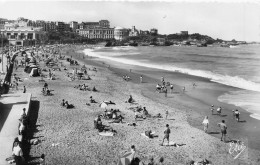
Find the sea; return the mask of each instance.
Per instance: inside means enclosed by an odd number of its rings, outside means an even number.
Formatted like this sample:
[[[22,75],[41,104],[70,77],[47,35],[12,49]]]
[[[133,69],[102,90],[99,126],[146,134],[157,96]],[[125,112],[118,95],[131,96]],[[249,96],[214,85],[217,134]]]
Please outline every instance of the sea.
[[[143,46],[133,47],[129,46],[115,47],[97,47],[84,50],[86,55],[96,57],[126,64],[141,66],[186,74],[206,78],[213,82],[235,87],[239,88],[239,90],[230,91],[218,97],[219,101],[238,106],[246,110],[251,113],[250,117],[260,120],[260,49],[260,45],[256,44],[251,44],[247,45],[242,45],[234,46],[230,48],[214,46],[203,47],[187,46]]]

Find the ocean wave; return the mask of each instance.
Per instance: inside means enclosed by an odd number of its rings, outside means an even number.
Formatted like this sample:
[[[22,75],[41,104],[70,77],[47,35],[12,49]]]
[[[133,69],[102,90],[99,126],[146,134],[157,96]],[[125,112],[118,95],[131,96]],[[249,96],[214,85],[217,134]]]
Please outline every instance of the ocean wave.
[[[249,91],[245,90],[241,90],[237,91],[232,91],[223,95],[219,96],[218,99],[221,103],[222,102],[235,105],[236,106],[240,107],[249,112],[252,113],[250,116],[259,120],[260,120],[260,101],[259,103],[260,97],[260,93],[258,92]]]
[[[139,66],[164,70],[171,71],[179,72],[185,74],[201,77],[206,78],[208,78],[210,81],[222,84],[239,88],[254,91],[260,92],[260,84],[247,80],[244,79],[238,76],[221,75],[221,74],[211,72],[211,71],[200,70],[196,70],[184,68],[182,68],[171,65],[147,63],[143,61],[139,61],[122,58],[118,58],[109,56],[101,55],[97,53],[93,52],[93,50],[89,49],[85,49],[85,53],[91,56],[110,60],[126,64]]]
[[[209,55],[201,54],[191,53],[187,53],[189,54],[184,54],[184,55],[192,57],[196,57],[196,56],[200,57],[213,58],[223,58],[221,59],[225,58],[230,59],[245,60],[251,60],[260,59],[260,57],[255,56],[255,57],[247,57],[249,56],[249,55],[245,54],[241,53],[237,53],[241,55],[239,56],[232,56],[216,55]],[[250,54],[250,56],[251,56],[251,54]]]
[[[116,47],[112,47],[113,50],[128,50],[137,49],[135,47],[129,46],[118,46]]]

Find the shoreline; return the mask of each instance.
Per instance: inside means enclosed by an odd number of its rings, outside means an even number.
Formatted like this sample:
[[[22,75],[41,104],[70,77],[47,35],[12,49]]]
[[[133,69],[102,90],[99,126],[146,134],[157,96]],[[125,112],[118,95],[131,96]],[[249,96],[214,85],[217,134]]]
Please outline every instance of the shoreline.
[[[218,130],[217,123],[221,122],[222,119],[226,120],[228,128],[228,133],[231,137],[231,139],[243,139],[246,137],[249,147],[253,149],[260,150],[260,140],[256,137],[260,137],[260,134],[257,130],[257,126],[259,125],[260,121],[250,116],[253,113],[251,113],[240,107],[230,104],[218,101],[218,97],[230,91],[235,91],[241,89],[235,87],[229,86],[215,82],[213,82],[206,78],[189,75],[181,73],[166,71],[157,69],[149,68],[138,66],[128,65],[95,57],[90,58],[96,60],[98,64],[100,62],[110,66],[109,69],[115,72],[119,72],[118,76],[121,77],[124,75],[127,75],[131,77],[134,73],[137,74],[132,82],[138,85],[139,79],[139,75],[143,75],[145,79],[149,79],[149,83],[153,83],[154,88],[151,85],[146,88],[148,88],[144,96],[147,97],[151,96],[152,92],[148,92],[154,89],[156,84],[160,82],[160,78],[162,74],[167,81],[174,82],[176,91],[176,83],[177,85],[177,90],[180,94],[181,89],[180,85],[181,81],[179,83],[177,79],[188,79],[185,81],[190,81],[190,85],[193,82],[199,82],[197,89],[205,85],[207,86],[199,90],[187,89],[191,91],[185,93],[185,98],[184,98],[178,94],[172,95],[179,98],[173,98],[181,104],[186,106],[182,106],[178,109],[189,107],[189,110],[185,110],[189,117],[187,121],[188,121],[190,125],[198,129],[202,130],[202,125],[200,124],[203,120],[204,116],[208,115],[210,119],[210,123],[216,124],[212,126],[210,124],[210,129],[214,130],[213,132]],[[211,115],[210,105],[215,105],[215,112],[217,107],[221,106],[225,110],[222,110],[222,114],[227,115],[227,117],[221,117],[216,120],[215,121],[216,115]],[[242,122],[237,123],[233,117],[232,109],[238,109],[241,114],[241,120],[246,122]],[[212,133],[211,135],[218,138],[221,137],[217,134]],[[132,72],[130,75],[129,69],[132,68]],[[193,105],[190,105],[189,102],[192,102]],[[118,71],[122,69],[125,71]],[[204,98],[208,98],[205,101]],[[85,54],[83,50],[82,53]],[[165,104],[170,104],[166,102]],[[243,130],[240,129],[241,126]],[[242,123],[246,124],[246,126]]]
[[[229,164],[250,163],[255,165],[258,160],[258,152],[247,148],[235,161],[229,152],[230,144],[221,142],[218,137],[213,137],[190,125],[187,120],[190,116],[186,113],[189,108],[180,104],[177,99],[171,105],[167,99],[171,99],[169,93],[169,98],[165,99],[163,94],[154,93],[154,84],[158,80],[144,74],[144,79],[146,83],[138,84],[140,73],[161,74],[161,71],[150,71],[149,69],[139,70],[136,66],[131,76],[132,80],[128,83],[122,79],[122,75],[130,71],[125,68],[123,69],[115,67],[108,68],[107,64],[94,58],[84,58],[84,53],[77,53],[85,47],[75,46],[64,46],[61,53],[67,57],[63,60],[59,60],[69,69],[58,71],[52,71],[57,77],[56,81],[45,79],[49,86],[49,88],[54,90],[52,96],[42,96],[41,91],[43,83],[38,81],[40,77],[28,77],[28,74],[23,72],[23,68],[19,68],[16,72],[24,81],[22,85],[28,86],[28,92],[32,93],[33,99],[39,100],[39,109],[37,117],[36,130],[32,136],[40,140],[40,144],[31,146],[30,157],[37,157],[44,153],[46,154],[46,163],[49,164],[110,164],[116,164],[120,155],[132,145],[137,147],[137,155],[145,164],[151,156],[157,160],[163,155],[165,165],[174,163],[179,165],[188,164],[191,160],[200,161],[205,158],[209,160],[214,164],[224,165]],[[108,120],[102,119],[102,123],[110,126],[118,132],[114,137],[104,137],[99,135],[97,130],[93,128],[93,120],[99,114],[104,113],[104,109],[99,108],[99,103],[105,100],[110,100],[116,103],[116,108],[120,109],[120,113],[124,116],[124,123],[116,124],[110,124]],[[147,108],[149,114],[154,115],[161,113],[164,118],[166,109],[169,111],[169,119],[161,118],[148,118],[144,120],[135,121],[134,116],[134,112],[128,108],[139,105]],[[72,69],[81,68],[84,63],[88,69],[91,80],[77,80],[72,81],[66,76],[66,72],[72,72]],[[166,124],[169,124],[172,132],[169,139],[181,145],[180,147],[163,147],[159,145],[163,137],[163,133]],[[84,83],[91,88],[95,86],[99,92],[87,91],[83,91],[73,88]],[[156,132],[159,137],[152,139],[148,139],[140,134],[149,129]],[[76,106],[72,109],[66,109],[59,104],[63,98]],[[70,65],[65,59],[70,56],[81,64],[80,66]],[[131,94],[138,104],[132,105],[124,102]],[[194,100],[186,95],[176,94],[173,95],[181,100]],[[87,106],[87,104],[91,95],[98,103]],[[127,123],[136,122],[137,127],[128,126]],[[97,72],[92,70],[93,66],[97,68]],[[37,162],[36,158],[29,163]],[[179,88],[175,86],[176,93]]]

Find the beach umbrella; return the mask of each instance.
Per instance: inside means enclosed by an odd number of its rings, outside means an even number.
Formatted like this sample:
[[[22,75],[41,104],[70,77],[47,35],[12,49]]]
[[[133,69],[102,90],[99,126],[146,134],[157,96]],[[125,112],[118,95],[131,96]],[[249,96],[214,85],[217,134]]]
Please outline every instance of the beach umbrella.
[[[119,158],[119,161],[117,165],[130,165],[131,163],[132,153],[130,152],[128,152],[123,155],[123,156]]]

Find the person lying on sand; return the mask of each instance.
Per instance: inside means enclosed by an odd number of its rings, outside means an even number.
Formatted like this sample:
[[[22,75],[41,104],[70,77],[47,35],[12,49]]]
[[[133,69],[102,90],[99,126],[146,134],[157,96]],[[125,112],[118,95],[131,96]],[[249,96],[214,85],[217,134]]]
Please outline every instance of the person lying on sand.
[[[92,98],[94,97],[90,96],[90,103],[98,103]]]
[[[136,124],[137,123],[127,123],[128,126],[134,126],[135,128]]]
[[[96,90],[95,85],[92,90],[93,92],[97,92],[97,88]]]
[[[74,108],[74,105],[73,104],[69,104],[68,101],[65,101],[65,106],[67,109]]]
[[[158,135],[154,135],[151,130],[147,130],[146,132],[145,130],[145,135],[150,138],[158,137]]]
[[[116,118],[112,121],[108,122],[111,123],[123,123],[123,121],[121,121],[125,118],[123,116],[119,115],[120,116],[116,116],[118,117]]]
[[[130,110],[140,112],[143,110],[140,104],[139,106],[131,107],[127,108]]]
[[[161,114],[159,113],[154,116],[152,117],[155,118],[163,118]]]
[[[139,114],[141,113],[139,113],[136,111],[135,110],[134,117],[134,118],[136,122],[137,118],[140,118],[145,119],[146,117],[142,115]]]

